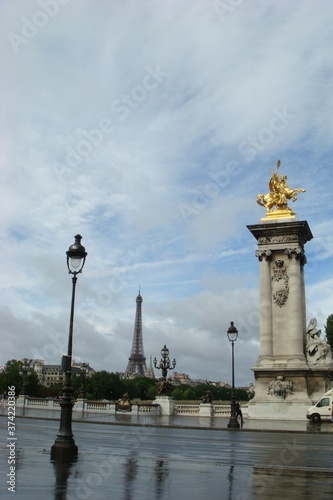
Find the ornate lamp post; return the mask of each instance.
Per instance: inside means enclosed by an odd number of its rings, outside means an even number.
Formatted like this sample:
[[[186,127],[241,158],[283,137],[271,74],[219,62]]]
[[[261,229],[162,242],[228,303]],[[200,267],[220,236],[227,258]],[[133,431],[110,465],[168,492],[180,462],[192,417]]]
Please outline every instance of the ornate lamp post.
[[[86,394],[87,374],[87,367],[86,363],[83,363],[80,368],[79,380],[80,384],[80,389],[78,397],[81,398],[86,398]]]
[[[72,294],[69,331],[68,350],[66,358],[65,383],[63,390],[63,395],[60,404],[61,408],[60,427],[54,444],[51,449],[51,459],[57,459],[76,458],[78,454],[78,448],[74,440],[72,430],[72,408],[73,408],[71,379],[72,371],[72,353],[73,333],[74,315],[75,291],[77,279],[77,275],[82,272],[86,259],[87,253],[81,243],[82,238],[79,234],[75,236],[75,242],[69,248],[67,252],[67,263],[68,273],[73,275],[72,280]]]
[[[240,426],[236,416],[236,407],[235,388],[234,365],[234,343],[237,339],[238,335],[238,331],[233,322],[231,322],[229,327],[227,331],[228,340],[231,342],[232,346],[232,382],[231,405],[231,416],[227,428],[239,428]]]
[[[157,365],[157,361],[156,356],[153,361],[155,369],[161,369],[162,371],[162,376],[164,380],[165,381],[166,381],[168,370],[171,370],[175,368],[176,364],[176,360],[174,359],[173,358],[172,365],[171,364],[169,356],[169,349],[168,349],[165,344],[161,351],[161,359],[158,366]]]
[[[165,344],[161,351],[161,359],[158,366],[156,356],[153,361],[155,368],[161,369],[162,373],[162,378],[158,384],[158,396],[170,396],[172,391],[173,387],[171,383],[167,381],[167,376],[168,370],[174,369],[176,365],[176,361],[174,358],[171,365],[169,354],[169,350]]]
[[[27,385],[28,379],[31,373],[29,369],[30,368],[30,364],[25,358],[24,363],[19,374],[22,378],[23,382],[23,384],[22,388],[20,392],[20,395],[27,395],[26,392]]]

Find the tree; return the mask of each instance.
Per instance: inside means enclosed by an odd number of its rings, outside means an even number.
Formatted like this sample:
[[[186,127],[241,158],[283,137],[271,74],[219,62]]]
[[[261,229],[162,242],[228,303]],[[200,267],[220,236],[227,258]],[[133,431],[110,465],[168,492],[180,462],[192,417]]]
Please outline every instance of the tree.
[[[333,354],[333,314],[332,314],[328,316],[325,327],[325,332],[328,344],[330,344],[332,351]]]
[[[0,393],[8,393],[8,387],[15,386],[15,393],[18,397],[23,386],[23,379],[20,373],[24,364],[23,362],[18,360],[12,359],[7,362],[4,370],[0,375]],[[28,373],[30,373],[27,379],[26,388],[26,393],[31,397],[35,397],[39,395],[39,386],[40,386],[37,375],[31,368]]]
[[[103,370],[93,374],[87,381],[87,399],[94,399],[99,400],[103,399],[112,400],[117,400],[126,392],[123,381],[119,379],[118,375]]]
[[[156,384],[156,380],[146,377],[137,376],[133,378],[123,380],[126,389],[131,399],[135,398],[143,400],[152,399],[151,395],[157,393]]]
[[[0,391],[2,394],[8,392],[8,387],[15,386],[15,393],[17,397],[22,389],[23,383],[22,379],[19,373],[21,369],[23,365],[22,361],[17,360],[14,359],[7,361],[4,370],[0,375]]]

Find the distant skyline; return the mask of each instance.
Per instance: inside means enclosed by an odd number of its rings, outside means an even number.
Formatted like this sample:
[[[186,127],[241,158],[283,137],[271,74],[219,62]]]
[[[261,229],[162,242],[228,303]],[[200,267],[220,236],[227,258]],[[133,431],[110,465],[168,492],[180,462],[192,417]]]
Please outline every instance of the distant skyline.
[[[316,316],[323,338],[326,319],[333,311],[332,242],[332,93],[333,3],[325,0],[318,5],[312,1],[262,1],[241,2],[196,0],[185,2],[61,0],[16,0],[0,3],[2,78],[1,190],[2,220],[1,292],[0,315],[2,338],[0,365],[13,358],[41,358],[50,364],[58,364],[67,350],[71,291],[71,279],[66,270],[66,252],[78,232],[88,253],[83,273],[78,277],[74,326],[73,359],[90,362],[95,370],[125,371],[130,353],[135,319],[135,299],[141,286],[144,355],[158,358],[165,343],[177,361],[177,370],[196,378],[231,382],[231,351],[226,332],[232,320],[240,332],[235,347],[236,386],[247,385],[254,381],[252,369],[259,354],[259,264],[255,256],[256,242],[246,225],[257,224],[266,211],[255,202],[258,193],[267,193],[270,176],[278,159],[291,187],[305,188],[292,206],[299,220],[307,220],[314,237],[305,247],[306,260],[305,273],[307,323]]]

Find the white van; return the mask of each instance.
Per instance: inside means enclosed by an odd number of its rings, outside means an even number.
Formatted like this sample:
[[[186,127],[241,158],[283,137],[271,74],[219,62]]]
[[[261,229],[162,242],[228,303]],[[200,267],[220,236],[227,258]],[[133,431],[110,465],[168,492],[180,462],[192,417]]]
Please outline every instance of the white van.
[[[327,391],[315,405],[310,407],[307,412],[306,417],[314,422],[319,422],[322,420],[332,420],[332,390]]]

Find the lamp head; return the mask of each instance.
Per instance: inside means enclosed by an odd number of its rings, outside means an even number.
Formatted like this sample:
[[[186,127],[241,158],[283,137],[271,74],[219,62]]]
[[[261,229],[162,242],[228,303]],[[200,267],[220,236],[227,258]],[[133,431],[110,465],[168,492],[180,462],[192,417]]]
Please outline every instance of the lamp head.
[[[236,327],[234,326],[234,322],[232,322],[231,321],[230,326],[227,331],[227,334],[229,341],[234,342],[237,340],[238,335],[238,331]]]
[[[163,359],[166,359],[167,358],[169,354],[169,350],[166,346],[165,344],[161,351],[161,355]]]
[[[75,242],[71,245],[66,253],[67,257],[67,264],[68,270],[70,274],[77,274],[81,272],[85,263],[86,255],[87,257],[87,252],[85,251],[85,247],[81,245],[82,236],[78,234],[75,237]]]

